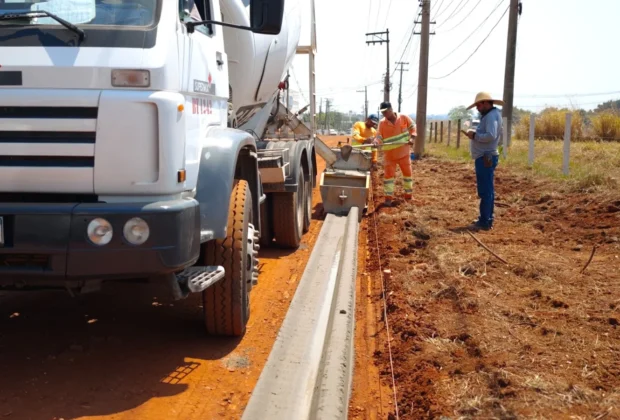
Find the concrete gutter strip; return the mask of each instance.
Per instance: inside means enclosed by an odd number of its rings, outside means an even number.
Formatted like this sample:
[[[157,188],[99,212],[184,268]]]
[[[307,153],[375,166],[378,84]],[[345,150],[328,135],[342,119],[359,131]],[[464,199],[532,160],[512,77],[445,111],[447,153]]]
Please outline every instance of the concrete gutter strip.
[[[358,220],[358,207],[353,207],[348,215],[341,258],[339,280],[336,291],[336,298],[332,313],[332,323],[328,331],[328,339],[326,345],[316,404],[312,414],[312,418],[321,419],[347,419],[352,383],[354,359],[355,305],[357,270],[357,258],[359,225]]]
[[[345,224],[334,215],[327,216],[287,314],[284,320],[266,364],[243,415],[243,420],[274,419],[307,419],[310,412],[321,361],[334,291],[340,254],[339,250],[344,231]]]
[[[358,209],[354,208],[346,218],[328,214],[270,355],[243,415],[242,420],[273,419],[346,419],[351,385],[353,342],[355,307],[355,285],[357,262]],[[341,309],[347,313],[340,314]]]

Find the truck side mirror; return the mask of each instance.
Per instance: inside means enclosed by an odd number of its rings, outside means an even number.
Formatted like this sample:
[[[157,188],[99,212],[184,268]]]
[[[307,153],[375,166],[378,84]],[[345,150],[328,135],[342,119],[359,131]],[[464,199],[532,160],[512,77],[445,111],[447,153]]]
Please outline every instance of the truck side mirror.
[[[284,0],[251,0],[250,5],[250,19],[252,32],[261,34],[276,35],[280,33],[283,21],[284,7]]]

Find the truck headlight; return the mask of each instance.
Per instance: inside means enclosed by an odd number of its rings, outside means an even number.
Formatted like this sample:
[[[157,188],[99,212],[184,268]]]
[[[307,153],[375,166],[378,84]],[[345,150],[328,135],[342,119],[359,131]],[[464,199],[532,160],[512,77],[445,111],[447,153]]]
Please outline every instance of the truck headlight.
[[[150,87],[150,72],[147,70],[134,70],[116,69],[112,70],[111,77],[111,82],[112,86],[117,87]]]
[[[124,227],[123,232],[125,238],[130,244],[135,245],[140,245],[146,242],[150,234],[150,229],[146,221],[138,217],[135,217],[126,222]]]
[[[113,236],[113,230],[112,226],[106,219],[100,218],[96,218],[89,223],[87,227],[87,234],[89,239],[92,243],[96,245],[103,246],[109,243]]]

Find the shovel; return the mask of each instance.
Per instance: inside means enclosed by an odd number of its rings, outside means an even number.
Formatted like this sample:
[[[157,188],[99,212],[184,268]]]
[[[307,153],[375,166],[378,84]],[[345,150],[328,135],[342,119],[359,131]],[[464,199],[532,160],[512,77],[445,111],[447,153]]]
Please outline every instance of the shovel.
[[[379,149],[383,147],[383,144],[378,145],[368,144],[356,145],[344,144],[340,150],[342,159],[346,162],[348,161],[354,148],[372,148]],[[408,144],[408,141],[404,141],[402,142],[397,142],[388,144],[391,146],[393,145]]]

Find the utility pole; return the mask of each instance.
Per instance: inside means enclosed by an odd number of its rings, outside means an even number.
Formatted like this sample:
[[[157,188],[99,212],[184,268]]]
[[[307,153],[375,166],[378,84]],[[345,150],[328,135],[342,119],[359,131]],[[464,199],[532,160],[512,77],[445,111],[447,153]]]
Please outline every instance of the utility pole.
[[[387,45],[387,63],[385,79],[384,86],[384,101],[389,103],[390,87],[390,50],[389,45],[390,41],[389,36],[389,29],[386,29],[386,31],[380,32],[366,33],[366,37],[371,36],[371,40],[367,40],[365,44],[370,44],[374,45],[375,43],[382,44],[385,42]]]
[[[319,111],[319,115],[317,123],[317,129],[320,125],[320,121],[322,114],[323,98],[321,98],[320,103]]]
[[[409,70],[403,68],[403,65],[407,65],[410,63],[406,62],[396,62],[397,67],[397,71],[400,70],[400,80],[399,87],[398,106],[398,110],[399,114],[401,112],[402,96],[402,90],[403,72]],[[400,65],[400,69],[398,69],[399,64]]]
[[[331,103],[330,99],[326,99],[326,105],[325,120],[324,129],[328,131],[329,125],[328,123],[329,111]]]
[[[514,87],[515,70],[516,52],[518,17],[521,13],[522,5],[520,0],[510,0],[509,13],[509,19],[507,39],[506,62],[505,68],[504,91],[503,96],[504,100],[503,117],[507,117],[507,125],[504,129],[507,136],[507,145],[511,146],[511,139],[513,115]]]
[[[357,90],[358,93],[364,92],[365,96],[364,115],[365,120],[368,116],[368,107],[367,90],[367,86],[365,86],[364,90]]]
[[[431,0],[420,0],[422,8],[422,19],[420,55],[418,91],[418,96],[416,112],[416,121],[417,135],[415,141],[414,152],[416,157],[420,158],[424,152],[425,146],[427,103],[428,79],[429,53],[430,25],[430,18]]]

